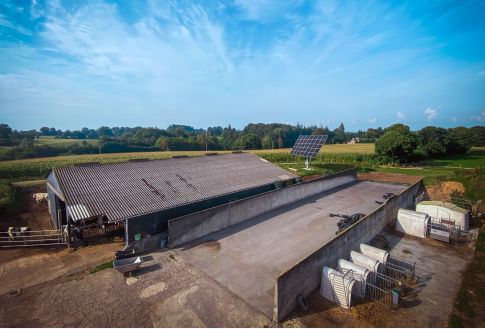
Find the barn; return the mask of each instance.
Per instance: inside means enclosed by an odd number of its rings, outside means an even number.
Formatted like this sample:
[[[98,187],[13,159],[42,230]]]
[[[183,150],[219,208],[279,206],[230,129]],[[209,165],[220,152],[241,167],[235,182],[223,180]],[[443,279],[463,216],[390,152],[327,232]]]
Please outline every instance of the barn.
[[[50,213],[53,225],[58,229],[68,224],[82,228],[91,225],[107,226],[115,224],[123,227],[127,244],[141,237],[156,235],[168,231],[168,220],[233,201],[269,191],[286,184],[293,183],[298,177],[278,167],[264,159],[249,153],[235,152],[227,154],[210,154],[194,157],[174,157],[169,159],[141,160],[111,164],[103,164],[91,163],[53,169],[46,178]]]

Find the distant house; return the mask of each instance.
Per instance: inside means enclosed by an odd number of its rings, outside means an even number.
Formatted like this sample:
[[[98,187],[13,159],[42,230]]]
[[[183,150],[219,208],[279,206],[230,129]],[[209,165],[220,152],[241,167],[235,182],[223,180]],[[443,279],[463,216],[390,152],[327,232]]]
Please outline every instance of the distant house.
[[[349,142],[346,143],[349,144],[353,144],[361,142],[359,141],[361,140],[357,137],[353,137]]]

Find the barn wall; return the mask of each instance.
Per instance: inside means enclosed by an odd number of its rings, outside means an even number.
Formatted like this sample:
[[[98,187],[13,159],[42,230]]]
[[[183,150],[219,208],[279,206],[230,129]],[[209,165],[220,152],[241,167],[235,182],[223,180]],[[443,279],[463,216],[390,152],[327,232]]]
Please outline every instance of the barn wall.
[[[49,206],[49,210],[51,218],[53,225],[58,230],[62,224],[61,222],[59,226],[58,211],[60,207],[59,199],[55,192],[62,195],[61,189],[58,181],[53,170],[47,177],[46,179],[47,185],[47,190]]]
[[[51,218],[52,223],[54,227],[54,228],[58,229],[59,228],[58,221],[57,212],[58,208],[57,204],[56,195],[48,185],[47,187],[48,201],[49,207],[49,211]]]
[[[168,221],[174,218],[183,216],[206,209],[222,205],[234,201],[270,191],[274,189],[274,184],[271,184],[241,191],[216,198],[205,200],[184,206],[173,208],[139,216],[133,218],[127,219],[127,243],[131,243],[134,239],[135,235],[139,233],[143,235],[155,235],[168,230]]]

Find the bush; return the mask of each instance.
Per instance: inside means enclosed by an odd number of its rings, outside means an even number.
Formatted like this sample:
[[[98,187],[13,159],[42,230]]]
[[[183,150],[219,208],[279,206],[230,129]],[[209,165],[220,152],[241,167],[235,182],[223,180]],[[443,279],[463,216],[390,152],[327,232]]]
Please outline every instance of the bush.
[[[5,209],[12,205],[14,198],[14,193],[15,191],[13,185],[9,182],[4,181],[0,181],[0,209]]]

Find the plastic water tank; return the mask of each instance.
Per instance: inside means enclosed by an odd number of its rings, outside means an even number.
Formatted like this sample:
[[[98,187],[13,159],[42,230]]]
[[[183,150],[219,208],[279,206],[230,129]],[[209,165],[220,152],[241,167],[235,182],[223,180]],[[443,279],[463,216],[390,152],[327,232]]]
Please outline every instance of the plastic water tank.
[[[388,262],[390,255],[386,250],[381,249],[368,245],[364,244],[360,244],[360,252],[365,255],[373,258],[384,264]]]

